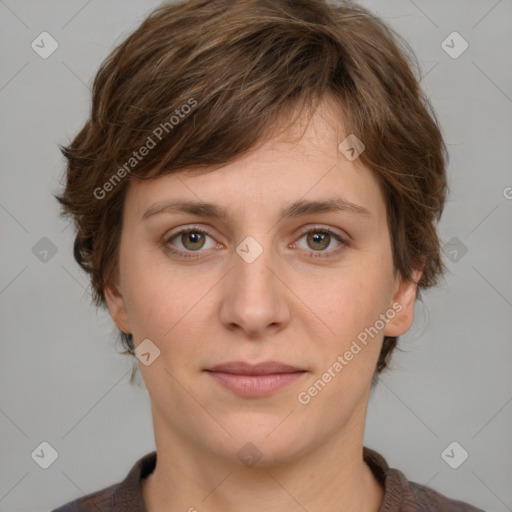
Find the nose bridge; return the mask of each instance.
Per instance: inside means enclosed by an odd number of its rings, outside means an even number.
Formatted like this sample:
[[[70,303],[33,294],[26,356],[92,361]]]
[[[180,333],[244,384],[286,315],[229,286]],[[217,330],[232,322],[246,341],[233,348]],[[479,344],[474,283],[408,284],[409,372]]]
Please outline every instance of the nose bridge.
[[[272,240],[270,236],[260,236],[256,235],[247,237],[238,244],[233,259],[234,268],[229,274],[229,280],[221,311],[222,319],[224,323],[232,325],[236,324],[253,335],[271,325],[282,323],[286,318],[285,303],[281,294],[281,286],[279,281],[274,275],[276,264],[272,248]]]
[[[275,278],[270,270],[275,264],[270,236],[254,235],[256,236],[248,236],[237,245],[236,250],[234,275],[236,291],[240,299],[245,299],[246,295],[255,297],[260,294],[264,297],[259,298],[273,299],[275,284],[273,281]]]

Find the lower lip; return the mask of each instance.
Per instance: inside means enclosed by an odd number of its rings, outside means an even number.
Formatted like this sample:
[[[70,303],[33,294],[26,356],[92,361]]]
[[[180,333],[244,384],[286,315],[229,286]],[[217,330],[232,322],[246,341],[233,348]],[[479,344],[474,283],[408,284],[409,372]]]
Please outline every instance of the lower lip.
[[[244,375],[221,372],[208,371],[208,374],[214,378],[218,383],[238,395],[248,397],[255,397],[266,396],[294,382],[307,372],[301,372],[279,373],[263,375]]]

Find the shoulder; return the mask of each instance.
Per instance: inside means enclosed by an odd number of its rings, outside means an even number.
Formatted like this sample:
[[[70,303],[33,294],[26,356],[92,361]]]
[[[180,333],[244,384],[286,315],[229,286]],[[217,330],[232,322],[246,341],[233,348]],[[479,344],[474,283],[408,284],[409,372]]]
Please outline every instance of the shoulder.
[[[111,511],[113,496],[120,484],[115,484],[110,486],[69,502],[50,512],[88,512]]]
[[[408,480],[402,472],[394,468],[390,468],[383,456],[374,450],[363,447],[363,458],[370,467],[376,478],[380,481],[384,488],[384,495],[382,504],[379,512],[486,512],[465,502],[449,498],[430,488]]]
[[[407,489],[403,499],[403,512],[485,512],[481,509],[473,506],[465,502],[447,497],[432,489],[421,485],[415,482],[409,482]]]
[[[141,491],[141,480],[151,473],[154,469],[156,464],[156,450],[140,458],[133,466],[125,478],[120,482],[109,486],[64,504],[50,512],[125,512],[129,510],[132,512],[145,512]]]

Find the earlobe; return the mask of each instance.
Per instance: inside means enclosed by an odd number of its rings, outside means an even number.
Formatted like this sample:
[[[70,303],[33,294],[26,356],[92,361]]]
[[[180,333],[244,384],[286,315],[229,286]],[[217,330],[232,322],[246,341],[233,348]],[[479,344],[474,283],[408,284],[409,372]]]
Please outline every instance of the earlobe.
[[[390,307],[390,309],[396,313],[387,324],[384,330],[384,335],[394,337],[402,335],[409,330],[414,320],[414,310],[417,291],[417,284],[421,278],[422,274],[422,270],[414,270],[412,274],[412,280],[408,281],[401,279],[395,289]]]
[[[111,316],[118,329],[128,334],[132,333],[129,324],[128,317],[126,311],[125,302],[122,295],[115,284],[107,284],[104,289],[105,299]]]

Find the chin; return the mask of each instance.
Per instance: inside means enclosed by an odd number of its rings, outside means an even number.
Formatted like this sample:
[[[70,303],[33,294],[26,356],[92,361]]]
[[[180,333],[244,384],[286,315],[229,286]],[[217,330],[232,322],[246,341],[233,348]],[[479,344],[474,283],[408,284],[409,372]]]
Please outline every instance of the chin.
[[[221,457],[230,459],[232,462],[250,467],[256,466],[259,468],[276,466],[301,457],[309,444],[306,439],[303,431],[299,434],[279,424],[284,418],[260,421],[258,425],[251,422],[249,417],[246,421],[240,421],[235,424],[224,423],[225,427],[233,437],[223,436],[221,444],[217,440],[211,440],[211,450],[217,453]],[[286,418],[283,423],[290,420]]]

